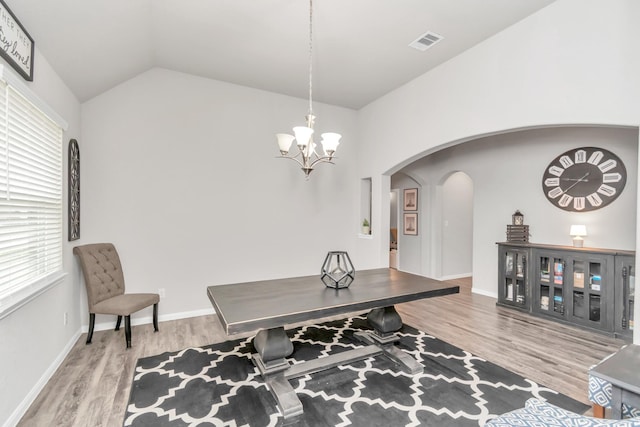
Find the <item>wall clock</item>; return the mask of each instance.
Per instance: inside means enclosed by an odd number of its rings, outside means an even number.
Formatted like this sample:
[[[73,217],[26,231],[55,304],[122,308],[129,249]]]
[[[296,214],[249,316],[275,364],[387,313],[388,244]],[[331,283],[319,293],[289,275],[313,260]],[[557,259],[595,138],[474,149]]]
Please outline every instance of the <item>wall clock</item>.
[[[544,194],[551,203],[561,209],[574,212],[584,212],[599,209],[613,202],[622,192],[625,186],[627,177],[625,165],[620,158],[608,150],[594,147],[580,147],[561,154],[550,163],[545,170],[542,179],[542,186]]]

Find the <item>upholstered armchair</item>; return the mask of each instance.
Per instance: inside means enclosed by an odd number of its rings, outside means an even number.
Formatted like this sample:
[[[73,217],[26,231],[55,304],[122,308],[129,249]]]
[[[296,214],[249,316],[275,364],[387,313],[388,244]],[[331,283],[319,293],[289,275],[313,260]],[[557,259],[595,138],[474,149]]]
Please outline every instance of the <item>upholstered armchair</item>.
[[[158,311],[159,295],[154,293],[125,293],[125,285],[123,271],[118,254],[113,244],[106,243],[78,246],[73,249],[73,253],[78,256],[83,273],[87,294],[88,307],[90,316],[90,321],[86,344],[91,343],[95,322],[95,314],[117,315],[117,320],[115,330],[119,330],[122,318],[125,317],[125,336],[127,349],[131,347],[131,328],[130,315],[142,309],[153,305],[153,318],[154,330],[158,332]]]
[[[589,371],[588,380],[588,397],[592,404],[594,416],[600,418],[605,418],[605,408],[611,408],[612,404],[612,385],[610,382],[593,375]],[[623,403],[621,408],[622,418],[640,418],[640,409]],[[610,358],[617,353],[612,353],[606,357],[597,364],[591,367],[591,369]],[[627,346],[623,346],[621,350],[625,348]]]
[[[532,398],[526,402],[524,407],[507,413],[491,420],[484,426],[503,427],[512,427],[516,426],[525,427],[565,426],[596,427],[640,427],[640,418],[635,418],[623,420],[606,420],[578,414],[565,410],[540,399]]]

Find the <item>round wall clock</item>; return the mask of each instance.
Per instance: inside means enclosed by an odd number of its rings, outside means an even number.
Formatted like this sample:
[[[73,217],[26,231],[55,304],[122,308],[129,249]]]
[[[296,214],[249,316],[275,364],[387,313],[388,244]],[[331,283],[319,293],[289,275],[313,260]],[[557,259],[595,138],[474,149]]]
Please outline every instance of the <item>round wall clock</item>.
[[[584,212],[599,209],[613,202],[622,192],[626,183],[626,169],[621,159],[609,151],[601,148],[591,147],[582,147],[567,151],[554,159],[545,169],[542,179],[542,186],[544,194],[551,203],[561,209],[574,212]]]

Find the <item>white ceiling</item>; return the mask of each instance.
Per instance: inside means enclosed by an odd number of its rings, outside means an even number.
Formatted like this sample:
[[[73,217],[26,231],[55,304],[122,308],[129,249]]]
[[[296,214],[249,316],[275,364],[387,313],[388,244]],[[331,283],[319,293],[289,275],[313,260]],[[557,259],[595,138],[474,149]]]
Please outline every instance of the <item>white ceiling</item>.
[[[34,40],[38,48],[82,103],[149,68],[160,67],[303,98],[308,98],[309,3],[305,0],[5,0]],[[314,7],[313,99],[317,101],[357,109],[420,75],[549,4],[555,0],[315,0]],[[423,53],[407,45],[429,30],[444,36],[444,40]]]

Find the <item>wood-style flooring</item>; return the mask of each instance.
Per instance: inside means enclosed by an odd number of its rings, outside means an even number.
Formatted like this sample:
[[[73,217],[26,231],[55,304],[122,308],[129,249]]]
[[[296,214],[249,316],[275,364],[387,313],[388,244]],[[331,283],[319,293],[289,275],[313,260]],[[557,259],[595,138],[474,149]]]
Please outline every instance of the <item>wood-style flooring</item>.
[[[624,341],[496,306],[495,299],[471,293],[471,279],[449,280],[461,286],[459,294],[402,304],[397,307],[405,323],[418,328],[485,359],[588,404],[587,393],[587,371],[589,367],[624,345]],[[133,371],[138,358],[181,349],[191,346],[201,346],[225,340],[226,336],[215,315],[159,323],[159,333],[154,333],[152,325],[133,326],[132,349],[126,350],[123,327],[118,333],[112,330],[95,332],[92,345],[85,345],[86,335],[82,335],[65,360],[23,417],[19,425],[43,427],[62,426],[94,427],[101,426],[122,426],[124,412],[128,400]]]

